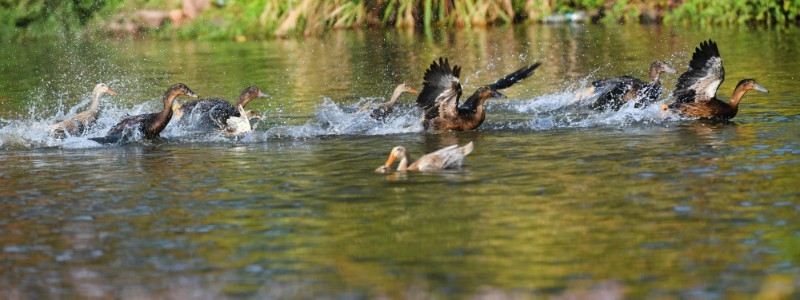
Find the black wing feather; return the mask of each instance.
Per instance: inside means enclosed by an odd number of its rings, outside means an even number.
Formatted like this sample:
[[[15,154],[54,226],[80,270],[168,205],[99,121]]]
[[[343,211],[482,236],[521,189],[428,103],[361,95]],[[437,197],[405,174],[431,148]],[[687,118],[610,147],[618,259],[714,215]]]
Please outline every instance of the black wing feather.
[[[513,85],[530,76],[535,69],[537,68],[542,64],[539,62],[537,62],[532,65],[524,67],[510,74],[505,76],[494,83],[489,85],[491,89],[496,90],[504,89],[512,86]]]
[[[214,126],[222,128],[226,123],[228,118],[232,116],[239,117],[238,109],[224,99],[218,98],[207,98],[182,104],[180,109],[187,115],[200,116],[197,119],[198,125],[205,126]]]
[[[710,98],[714,97],[715,91],[713,93],[708,91],[709,87],[715,85],[718,87],[724,80],[724,69],[722,65],[721,57],[716,43],[711,40],[703,42],[696,48],[689,65],[689,68],[677,79],[675,94],[677,102],[685,103],[694,102],[697,97]]]
[[[456,89],[460,97],[461,92],[461,87],[459,79],[461,69],[458,65],[450,67],[448,59],[440,57],[438,63],[434,60],[424,75],[424,80],[423,87],[416,101],[417,105],[424,111],[426,119],[433,119],[439,115],[438,106],[436,99],[443,93],[451,89]]]
[[[511,74],[507,75],[487,87],[495,91],[503,89],[510,87],[515,84],[530,76],[534,70],[540,66],[541,62],[537,62],[532,65],[521,68]],[[477,95],[473,94],[457,108],[461,111],[474,112],[476,108],[478,99]]]

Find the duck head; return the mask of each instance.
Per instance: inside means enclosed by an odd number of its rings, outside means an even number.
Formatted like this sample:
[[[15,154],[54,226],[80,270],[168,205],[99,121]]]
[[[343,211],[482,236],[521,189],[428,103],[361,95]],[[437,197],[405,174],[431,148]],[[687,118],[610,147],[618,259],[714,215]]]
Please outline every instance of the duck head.
[[[199,97],[184,84],[183,83],[179,83],[172,86],[168,89],[166,94],[169,96],[173,96],[177,97],[178,96],[183,95],[194,98],[195,98]]]
[[[402,83],[396,87],[395,92],[396,93],[410,92],[411,93],[418,94],[420,91],[404,83]]]
[[[505,95],[492,88],[488,86],[481,86],[475,93],[480,99],[499,98],[507,98]]]
[[[407,160],[407,149],[401,146],[396,146],[391,150],[389,157],[384,165],[377,168],[375,171],[379,173],[385,173],[389,171],[391,167],[395,160],[400,159],[402,165],[403,160]]]
[[[737,85],[737,89],[743,89],[744,91],[755,90],[763,92],[768,93],[768,90],[759,84],[753,79],[744,79],[740,81]]]
[[[117,92],[113,90],[105,84],[103,83],[98,83],[95,87],[93,91],[94,94],[109,93],[107,94],[113,95],[117,95]]]
[[[654,61],[650,66],[649,71],[649,75],[652,81],[655,82],[659,80],[660,73],[664,72],[669,73],[675,73],[678,71],[672,67],[668,64],[664,62],[660,61]]]
[[[259,98],[267,98],[271,96],[265,93],[258,88],[259,87],[251,86],[244,89],[240,95],[237,104],[242,106],[246,106],[248,102],[254,99]]]

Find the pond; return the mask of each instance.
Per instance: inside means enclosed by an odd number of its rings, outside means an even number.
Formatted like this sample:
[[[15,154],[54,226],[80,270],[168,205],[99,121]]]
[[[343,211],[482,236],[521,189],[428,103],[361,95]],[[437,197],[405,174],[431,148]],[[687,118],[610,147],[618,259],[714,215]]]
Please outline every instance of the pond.
[[[569,299],[666,298],[797,298],[800,294],[800,112],[799,97],[800,42],[795,29],[705,28],[575,25],[537,25],[420,33],[397,31],[335,31],[316,38],[242,42],[209,42],[87,38],[64,42],[44,41],[2,45],[0,56],[0,217],[0,294],[11,299],[70,298],[176,298],[180,299],[235,298],[413,298]],[[570,108],[571,99],[594,79],[627,74],[644,79],[651,61],[664,60],[683,73],[696,45],[709,38],[719,43],[727,78],[718,92],[727,100],[740,78],[756,78],[770,93],[748,92],[732,122],[711,122],[667,115],[656,104],[643,109],[624,107],[616,112],[597,112]],[[421,88],[424,71],[440,55],[461,66],[465,95],[529,63],[543,62],[531,77],[503,91],[509,99],[489,99],[485,124],[468,132],[423,132],[413,95],[403,95],[393,115],[381,123],[356,110],[366,101],[386,99],[399,82]],[[262,116],[243,137],[197,132],[170,123],[157,142],[141,141],[105,147],[87,139],[101,136],[124,116],[160,110],[160,94],[179,81],[202,97],[222,97],[233,101],[244,88],[254,84],[272,96],[247,105]],[[377,174],[373,170],[385,162],[392,147],[403,144],[414,157],[448,145],[471,142],[476,146],[461,169],[442,172]],[[93,86],[104,81],[119,94],[102,96],[98,123],[82,135],[58,139],[47,132],[51,123],[86,109]],[[667,103],[679,74],[665,74],[662,102]]]

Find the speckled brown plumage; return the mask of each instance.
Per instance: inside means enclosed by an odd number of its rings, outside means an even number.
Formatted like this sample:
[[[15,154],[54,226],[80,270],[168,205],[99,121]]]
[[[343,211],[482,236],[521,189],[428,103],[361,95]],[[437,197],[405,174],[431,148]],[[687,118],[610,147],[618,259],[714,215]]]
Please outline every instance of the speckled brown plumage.
[[[701,43],[699,47],[695,49],[688,68],[679,78],[674,92],[675,102],[664,106],[664,110],[669,109],[691,117],[722,119],[730,119],[736,116],[740,100],[749,90],[768,91],[753,79],[743,79],[737,85],[729,102],[725,102],[716,97],[718,88],[724,80],[725,72],[720,54],[716,43],[710,40]]]
[[[500,79],[494,83],[478,88],[463,104],[459,104],[459,99],[462,93],[462,87],[458,79],[461,69],[458,65],[451,68],[447,59],[440,58],[438,63],[434,61],[424,75],[424,86],[417,99],[418,106],[424,111],[423,120],[423,125],[426,130],[447,130],[462,131],[475,129],[483,123],[485,119],[484,102],[490,98],[505,98],[503,94],[499,93],[498,90],[507,88],[531,75],[534,70],[541,64],[537,63],[524,67]]]

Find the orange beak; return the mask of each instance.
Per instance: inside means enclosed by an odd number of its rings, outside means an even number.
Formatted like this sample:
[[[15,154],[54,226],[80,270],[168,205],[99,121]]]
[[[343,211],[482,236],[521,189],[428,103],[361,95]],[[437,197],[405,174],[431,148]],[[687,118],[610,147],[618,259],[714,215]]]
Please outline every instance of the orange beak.
[[[384,165],[384,166],[388,168],[391,167],[392,163],[396,160],[396,157],[394,153],[391,153],[388,159]]]
[[[419,90],[411,87],[409,87],[408,89],[408,93],[409,92],[416,94],[419,94],[420,92]]]
[[[117,95],[117,92],[109,88],[108,88],[106,92],[107,93],[111,95]]]

